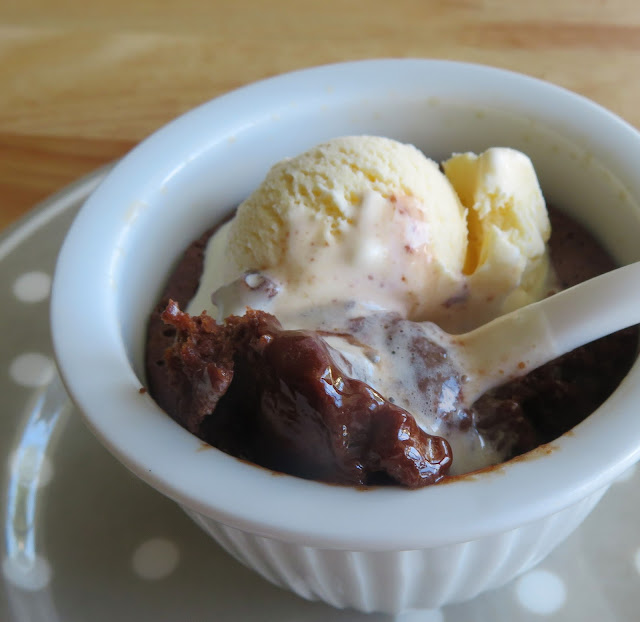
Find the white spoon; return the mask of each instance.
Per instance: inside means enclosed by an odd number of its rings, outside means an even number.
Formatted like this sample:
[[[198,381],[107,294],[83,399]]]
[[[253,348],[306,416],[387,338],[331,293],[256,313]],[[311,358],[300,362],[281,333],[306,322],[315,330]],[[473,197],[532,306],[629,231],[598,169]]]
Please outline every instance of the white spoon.
[[[451,343],[462,364],[467,379],[463,387],[464,402],[469,405],[487,391],[510,380],[524,375],[542,365],[580,346],[612,333],[640,322],[640,261],[609,272],[498,318],[468,333],[451,337]]]

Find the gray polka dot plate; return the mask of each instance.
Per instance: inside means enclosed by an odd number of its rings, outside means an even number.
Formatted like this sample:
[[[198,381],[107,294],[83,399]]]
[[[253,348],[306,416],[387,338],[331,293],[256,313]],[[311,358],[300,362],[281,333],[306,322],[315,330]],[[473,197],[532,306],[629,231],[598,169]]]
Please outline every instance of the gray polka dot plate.
[[[323,604],[308,602],[271,585],[229,557],[174,504],[134,478],[101,447],[76,416],[54,368],[48,323],[48,296],[56,255],[75,212],[107,172],[104,168],[49,199],[0,238],[0,283],[2,294],[0,449],[3,482],[0,510],[4,523],[1,570],[0,621],[28,622],[216,620],[221,621],[367,621],[398,620],[404,622],[587,620],[610,621],[637,620],[640,607],[640,471],[633,469],[616,483],[581,527],[543,563],[508,586],[467,603],[438,610],[410,612],[394,617],[335,610]]]

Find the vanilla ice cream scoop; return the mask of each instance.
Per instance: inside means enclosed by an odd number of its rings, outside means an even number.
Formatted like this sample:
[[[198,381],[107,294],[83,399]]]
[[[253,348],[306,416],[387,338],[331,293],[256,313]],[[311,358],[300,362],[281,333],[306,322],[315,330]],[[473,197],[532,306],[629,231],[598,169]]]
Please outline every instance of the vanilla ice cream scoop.
[[[240,205],[232,222],[224,233],[216,283],[209,283],[209,292],[249,271],[267,272],[280,286],[279,294],[270,310],[278,316],[311,306],[321,306],[350,301],[397,312],[412,319],[434,318],[445,301],[458,293],[462,287],[462,270],[466,256],[467,236],[465,210],[449,182],[436,164],[414,147],[387,138],[360,136],[337,138],[273,166],[258,189]],[[204,282],[211,277],[205,273]]]
[[[442,164],[445,173],[467,210],[468,244],[464,268],[470,297],[467,306],[476,323],[482,323],[496,316],[541,299],[554,289],[554,279],[546,243],[550,236],[551,228],[543,195],[531,160],[523,153],[513,149],[495,147],[477,155],[472,153],[456,154]]]
[[[361,309],[384,309],[416,321],[429,320],[452,332],[466,332],[498,316],[535,301],[554,291],[555,283],[546,244],[551,230],[544,200],[531,160],[523,153],[509,148],[491,148],[481,154],[456,154],[443,163],[443,171],[416,148],[387,138],[368,136],[339,137],[274,165],[260,186],[240,205],[234,218],[216,234],[209,245],[200,289],[189,307],[189,312],[213,311],[210,295],[216,290],[217,317],[243,313],[247,305],[274,313],[285,326],[314,328],[319,309],[355,304]]]

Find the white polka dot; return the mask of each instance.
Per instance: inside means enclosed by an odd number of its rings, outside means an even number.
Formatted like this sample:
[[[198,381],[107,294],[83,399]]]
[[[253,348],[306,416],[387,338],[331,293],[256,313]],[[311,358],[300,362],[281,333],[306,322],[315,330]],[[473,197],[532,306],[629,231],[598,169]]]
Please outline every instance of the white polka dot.
[[[51,568],[49,562],[41,556],[37,555],[32,559],[21,556],[4,558],[2,565],[3,577],[14,586],[29,591],[36,591],[44,589],[50,583],[51,577]]]
[[[55,371],[55,365],[51,358],[39,353],[25,353],[17,357],[11,362],[9,370],[11,376],[14,381],[19,384],[26,387],[34,387],[43,386],[49,383],[53,378]]]
[[[42,448],[37,446],[26,446],[19,449],[12,453],[9,459],[9,467],[12,478],[17,478],[20,483],[24,485],[29,485],[34,483],[39,487],[45,486],[51,481],[53,474],[53,467],[50,460],[46,455],[42,455]]]
[[[562,580],[556,574],[543,570],[533,570],[520,578],[516,585],[516,591],[519,602],[525,608],[532,612],[539,614],[550,614],[556,612],[562,607],[566,600],[566,589]]]
[[[51,279],[49,275],[43,272],[37,271],[33,271],[24,274],[17,278],[13,286],[13,292],[17,299],[26,303],[33,303],[45,300],[49,295],[51,284]]]
[[[415,610],[397,614],[394,618],[394,622],[444,622],[444,615],[440,609],[432,609],[428,610]]]
[[[634,464],[620,475],[615,481],[617,483],[622,483],[630,481],[635,475],[638,466]]]
[[[147,541],[140,545],[133,554],[132,563],[133,568],[137,575],[144,579],[151,580],[156,580],[161,579],[171,574],[175,569],[179,560],[179,551],[177,546],[172,542],[163,538],[155,538]]]

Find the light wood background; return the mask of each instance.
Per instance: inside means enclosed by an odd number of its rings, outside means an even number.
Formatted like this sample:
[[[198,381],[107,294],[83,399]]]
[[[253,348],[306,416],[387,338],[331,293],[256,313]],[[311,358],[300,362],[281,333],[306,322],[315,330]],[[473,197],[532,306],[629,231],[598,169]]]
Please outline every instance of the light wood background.
[[[436,57],[487,63],[544,78],[590,97],[640,128],[640,0],[325,0],[321,2],[269,0],[0,0],[0,229],[26,213],[38,201],[82,175],[118,157],[159,126],[197,104],[250,81],[305,66],[372,57]]]

